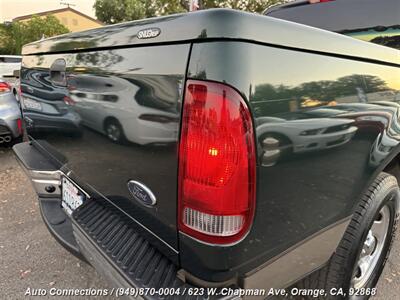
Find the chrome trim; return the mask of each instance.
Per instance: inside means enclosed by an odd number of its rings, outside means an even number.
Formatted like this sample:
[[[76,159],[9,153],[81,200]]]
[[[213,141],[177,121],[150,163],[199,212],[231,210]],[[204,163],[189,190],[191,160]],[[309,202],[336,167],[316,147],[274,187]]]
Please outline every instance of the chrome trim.
[[[160,35],[161,33],[161,29],[157,27],[152,27],[150,28],[146,28],[141,30],[137,32],[137,35],[136,35],[138,39],[149,39],[154,38]]]
[[[36,179],[32,179],[33,182],[40,184],[48,184],[59,185],[60,183],[60,181],[56,180],[52,180]]]
[[[54,176],[52,175],[56,176],[60,174],[62,172],[59,170],[52,171],[40,170],[31,170],[30,172],[33,174],[48,176]]]
[[[37,179],[31,178],[32,184],[37,194],[42,195],[48,195],[55,196],[57,197],[61,195],[61,190],[60,185],[61,187],[61,183],[59,180],[49,179],[50,180],[43,179]],[[49,185],[54,186],[55,189],[53,193],[49,193],[46,189]]]
[[[127,184],[128,189],[133,198],[143,205],[148,207],[152,207],[157,203],[156,198],[152,191],[145,185],[142,183],[138,181],[133,180],[129,180]],[[149,203],[147,203],[142,200],[137,198],[134,194],[130,187],[130,184],[133,184],[140,187],[140,188],[144,190],[149,197],[151,202]]]
[[[61,196],[61,172],[58,170],[54,171],[40,170],[28,170],[21,161],[17,159],[22,168],[32,182],[32,185],[37,194],[43,196],[52,196],[54,197]],[[52,185],[56,188],[54,192],[50,193],[46,191],[46,186]]]
[[[12,138],[10,135],[6,135],[3,137],[4,136],[0,136],[0,144],[4,143],[8,143],[11,142]]]

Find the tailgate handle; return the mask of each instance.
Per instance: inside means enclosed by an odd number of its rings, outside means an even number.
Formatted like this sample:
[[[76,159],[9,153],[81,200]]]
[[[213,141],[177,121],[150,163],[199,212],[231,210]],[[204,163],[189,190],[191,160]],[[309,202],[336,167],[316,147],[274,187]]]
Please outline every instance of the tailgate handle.
[[[56,59],[53,63],[50,68],[50,79],[53,84],[59,86],[67,86],[66,73],[66,61],[63,59]]]

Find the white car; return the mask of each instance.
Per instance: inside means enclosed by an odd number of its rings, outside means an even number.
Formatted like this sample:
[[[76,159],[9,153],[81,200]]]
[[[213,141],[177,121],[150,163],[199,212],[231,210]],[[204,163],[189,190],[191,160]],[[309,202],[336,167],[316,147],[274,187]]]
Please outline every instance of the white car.
[[[270,123],[264,123],[257,128],[257,132],[260,137],[269,133],[284,137],[289,141],[290,141],[293,148],[293,152],[296,153],[337,147],[346,143],[351,139],[357,130],[357,127],[353,126],[354,120],[338,118],[319,118],[287,121],[282,119],[278,123],[274,117],[275,120]]]
[[[12,77],[14,76],[14,72],[15,70],[19,70],[21,67],[21,62],[22,58],[21,56],[9,55],[0,55],[0,77]]]
[[[127,141],[142,145],[149,144],[165,144],[173,142],[177,140],[179,124],[179,116],[176,108],[169,111],[148,103],[153,97],[156,102],[158,98],[179,97],[175,90],[171,90],[161,89],[165,95],[142,95],[144,90],[147,94],[145,87],[147,81],[154,80],[149,76],[143,76],[139,83],[130,82],[126,79],[113,76],[102,76],[80,75],[70,79],[74,88],[69,90],[70,96],[74,104],[73,109],[82,117],[82,124],[106,135],[112,142],[119,143]],[[166,87],[170,86],[170,83],[157,82]],[[141,103],[141,99],[145,99],[145,103]],[[157,83],[151,82],[154,86]],[[171,80],[166,77],[165,80]]]
[[[262,155],[262,164],[265,166],[273,166],[278,160],[278,159],[287,153],[300,153],[327,149],[341,146],[350,141],[358,129],[354,124],[354,120],[341,118],[312,118],[308,119],[288,120],[272,117],[257,118],[257,135],[260,139],[261,147],[263,148]]]

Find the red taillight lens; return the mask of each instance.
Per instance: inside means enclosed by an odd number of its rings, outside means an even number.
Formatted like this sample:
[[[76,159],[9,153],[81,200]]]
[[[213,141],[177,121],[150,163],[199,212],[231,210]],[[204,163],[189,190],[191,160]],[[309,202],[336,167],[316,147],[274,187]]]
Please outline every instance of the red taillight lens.
[[[22,121],[21,119],[17,119],[17,126],[19,135],[22,135],[23,133],[23,128]]]
[[[64,103],[71,106],[75,105],[76,103],[73,99],[68,96],[64,96],[63,99]]]
[[[11,87],[8,83],[4,82],[0,82],[0,93],[9,92],[11,91]]]
[[[178,224],[181,231],[200,240],[211,243],[224,244],[235,242],[244,236],[248,231],[253,219],[255,200],[255,165],[256,161],[254,135],[249,109],[240,95],[233,89],[223,84],[208,82],[189,80],[186,85],[179,154],[179,209]]]

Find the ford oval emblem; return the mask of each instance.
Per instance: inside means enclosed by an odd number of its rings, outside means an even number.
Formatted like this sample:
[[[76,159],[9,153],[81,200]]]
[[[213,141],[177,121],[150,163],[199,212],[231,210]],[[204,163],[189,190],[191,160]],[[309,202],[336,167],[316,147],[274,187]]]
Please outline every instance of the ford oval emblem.
[[[133,197],[139,202],[146,206],[154,206],[156,203],[156,199],[154,195],[148,187],[138,181],[130,180],[127,185],[130,192]]]
[[[161,30],[158,28],[149,28],[141,30],[137,33],[137,38],[140,39],[145,39],[154,38],[161,34]]]

